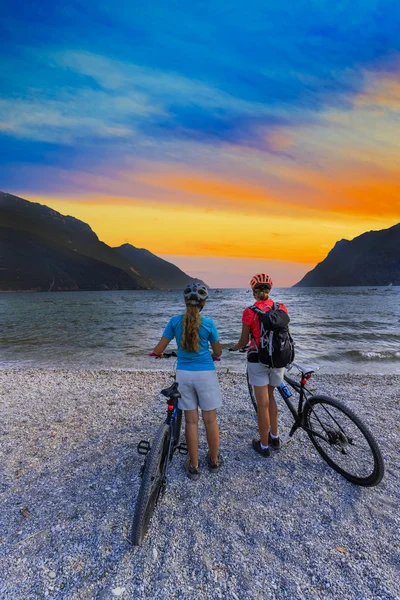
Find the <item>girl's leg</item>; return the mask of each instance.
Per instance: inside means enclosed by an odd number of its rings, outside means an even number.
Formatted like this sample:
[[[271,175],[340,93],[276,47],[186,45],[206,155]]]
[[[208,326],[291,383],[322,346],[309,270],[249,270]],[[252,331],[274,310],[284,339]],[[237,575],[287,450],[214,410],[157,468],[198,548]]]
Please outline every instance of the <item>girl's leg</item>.
[[[198,409],[191,410],[184,410],[185,418],[185,432],[186,442],[190,459],[191,465],[194,467],[198,467]]]
[[[206,431],[206,435],[211,458],[214,464],[218,464],[219,438],[219,430],[216,415],[216,409],[207,411],[203,410],[202,415]]]
[[[274,436],[278,436],[278,411],[276,401],[274,397],[274,386],[268,385],[269,407],[269,413],[271,432]]]
[[[270,426],[269,398],[268,386],[253,386],[256,398],[258,410],[257,411],[258,422],[261,444],[264,446],[268,446],[268,441]]]

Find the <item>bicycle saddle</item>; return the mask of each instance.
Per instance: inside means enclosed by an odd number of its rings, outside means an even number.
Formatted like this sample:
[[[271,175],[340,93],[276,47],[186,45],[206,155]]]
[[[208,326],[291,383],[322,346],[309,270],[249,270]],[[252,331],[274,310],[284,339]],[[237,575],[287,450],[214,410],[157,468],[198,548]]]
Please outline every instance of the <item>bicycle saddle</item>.
[[[180,398],[181,396],[180,392],[178,390],[178,383],[175,381],[171,386],[165,389],[161,390],[161,394],[168,398],[175,399]]]
[[[297,363],[291,363],[300,370],[303,375],[311,374],[315,372],[316,368],[315,367],[307,366],[303,366]]]

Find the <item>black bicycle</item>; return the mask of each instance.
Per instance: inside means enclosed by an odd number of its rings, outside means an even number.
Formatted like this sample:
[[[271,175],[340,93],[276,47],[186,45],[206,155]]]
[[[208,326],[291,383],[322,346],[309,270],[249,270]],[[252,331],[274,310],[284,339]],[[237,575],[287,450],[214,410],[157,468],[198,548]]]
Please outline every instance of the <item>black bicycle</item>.
[[[291,438],[298,428],[305,430],[314,446],[318,452],[328,465],[352,483],[361,486],[371,487],[376,485],[382,480],[384,473],[384,461],[378,445],[370,431],[357,415],[344,404],[337,400],[324,395],[315,395],[305,387],[316,369],[293,363],[285,370],[284,381],[277,389],[293,416],[294,422],[289,434]],[[253,387],[250,383],[247,375],[247,381],[252,404],[257,413],[257,405]],[[291,376],[290,371],[295,368],[301,377],[297,380]],[[298,403],[296,410],[292,391],[298,395]]]
[[[141,471],[142,479],[136,503],[130,540],[133,545],[141,545],[147,533],[150,521],[159,498],[165,493],[167,483],[168,467],[176,450],[182,454],[187,454],[187,448],[185,443],[180,443],[182,412],[178,407],[178,401],[180,394],[176,380],[170,387],[163,389],[160,393],[167,398],[167,417],[157,431],[152,444],[146,440],[142,440],[138,443],[137,450],[139,454],[147,456]],[[163,357],[177,356],[174,352],[170,354],[164,354]]]

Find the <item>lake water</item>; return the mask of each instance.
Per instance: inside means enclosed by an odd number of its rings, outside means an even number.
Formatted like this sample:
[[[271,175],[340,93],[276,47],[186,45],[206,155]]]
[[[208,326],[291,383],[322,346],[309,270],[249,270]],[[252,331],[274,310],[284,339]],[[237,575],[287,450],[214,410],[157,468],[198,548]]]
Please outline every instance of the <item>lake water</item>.
[[[173,291],[115,291],[109,292],[21,293],[0,293],[0,367],[93,368],[151,369],[172,368],[171,360],[157,361],[146,356],[161,336],[164,327],[170,317],[183,311],[182,293]],[[400,373],[400,287],[394,287],[391,291],[381,288],[278,288],[273,290],[272,298],[287,305],[291,320],[290,329],[296,344],[296,361],[319,366],[321,373],[372,373],[377,374]],[[220,366],[240,370],[244,368],[245,355],[226,351],[240,336],[242,310],[252,304],[252,295],[245,289],[225,289],[221,291],[210,290],[210,298],[203,313],[215,320],[225,350]]]

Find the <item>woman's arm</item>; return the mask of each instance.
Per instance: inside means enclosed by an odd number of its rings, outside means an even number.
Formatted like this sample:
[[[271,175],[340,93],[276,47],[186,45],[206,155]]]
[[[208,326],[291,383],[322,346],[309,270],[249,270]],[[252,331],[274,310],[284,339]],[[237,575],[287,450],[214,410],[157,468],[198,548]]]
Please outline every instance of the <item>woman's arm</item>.
[[[242,331],[241,336],[238,342],[230,349],[234,351],[235,351],[246,346],[247,345],[249,341],[250,331],[250,327],[244,324],[242,324]]]
[[[163,336],[158,343],[154,348],[152,352],[156,354],[161,356],[171,340]]]
[[[213,350],[213,355],[218,358],[219,357],[222,355],[222,349],[221,345],[219,341],[215,341],[217,342],[211,342],[212,352]]]

